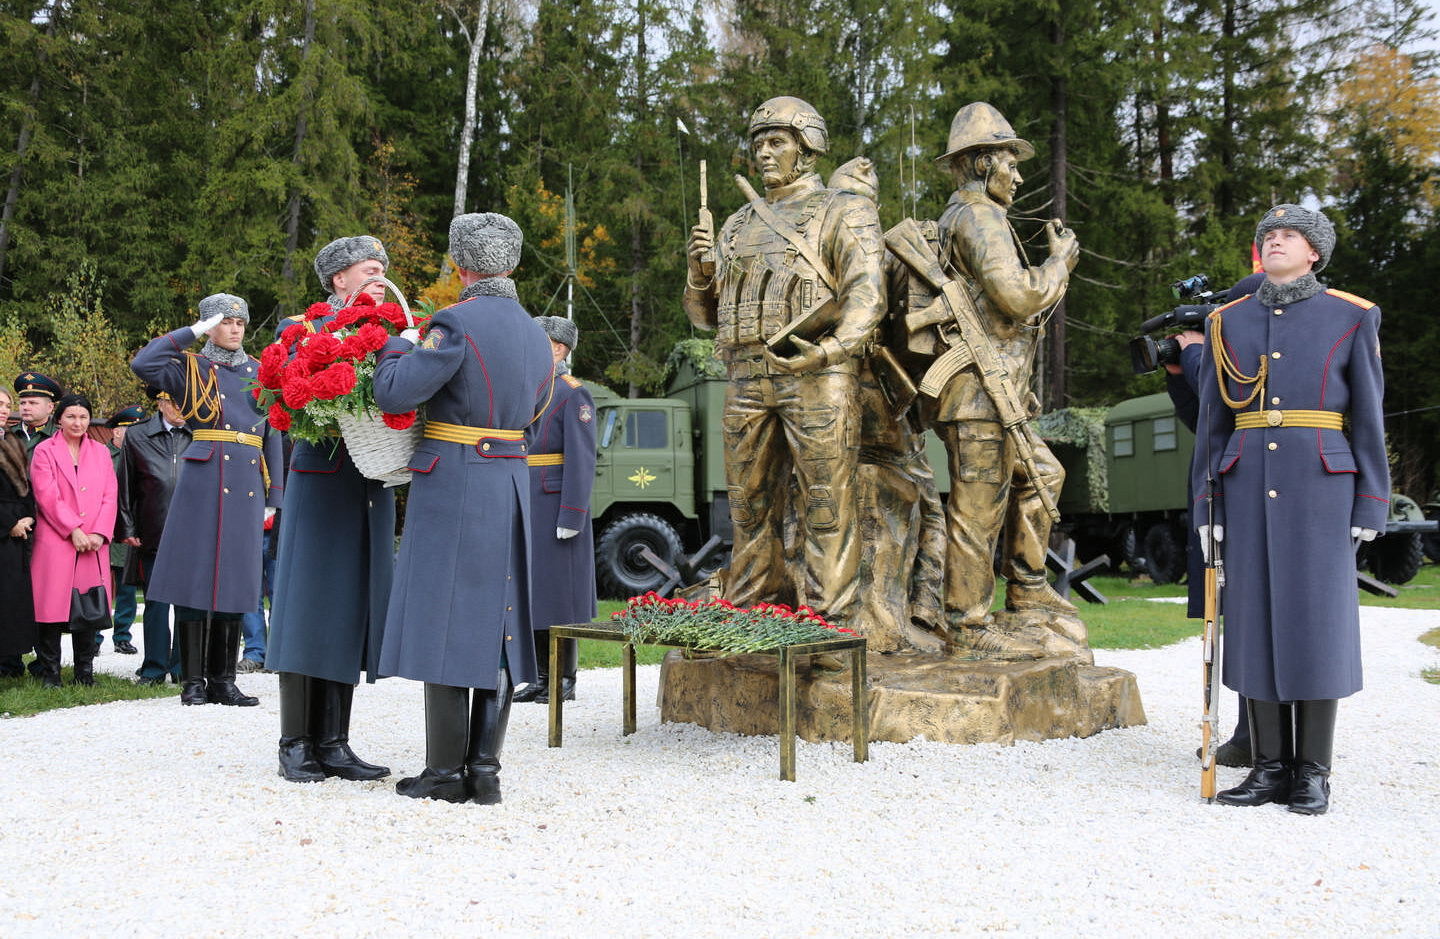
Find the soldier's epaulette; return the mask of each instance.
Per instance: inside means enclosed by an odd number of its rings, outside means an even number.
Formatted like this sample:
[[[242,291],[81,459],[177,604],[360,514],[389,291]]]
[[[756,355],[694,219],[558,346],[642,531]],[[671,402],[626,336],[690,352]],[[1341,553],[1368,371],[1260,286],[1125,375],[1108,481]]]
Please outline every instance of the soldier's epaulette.
[[[1327,289],[1327,294],[1347,301],[1367,311],[1377,305],[1375,303],[1353,294],[1335,289]]]
[[[570,374],[565,374],[560,377],[569,384],[573,388],[579,388],[583,387],[583,381]]]
[[[298,322],[304,320],[304,314],[297,314],[285,318],[283,322]]]
[[[1209,314],[1209,318],[1212,318],[1244,300],[1249,298],[1250,294],[1246,295],[1231,301],[1213,311]]]

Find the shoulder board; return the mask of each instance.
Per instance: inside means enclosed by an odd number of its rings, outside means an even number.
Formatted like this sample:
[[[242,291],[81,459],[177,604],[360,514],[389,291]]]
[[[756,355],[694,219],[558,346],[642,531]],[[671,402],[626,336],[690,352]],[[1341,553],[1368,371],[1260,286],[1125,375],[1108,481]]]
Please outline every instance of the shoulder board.
[[[1208,317],[1213,317],[1235,305],[1249,298],[1251,295],[1248,294],[1244,296],[1228,302],[1224,305],[1210,313]]]
[[[565,374],[560,377],[573,388],[579,388],[583,387],[583,381],[570,374]]]
[[[1327,294],[1349,302],[1366,310],[1373,308],[1376,304],[1358,296],[1350,293],[1334,289],[1327,289]]]
[[[301,321],[305,318],[303,314],[297,314],[285,318],[284,322],[292,323]]]

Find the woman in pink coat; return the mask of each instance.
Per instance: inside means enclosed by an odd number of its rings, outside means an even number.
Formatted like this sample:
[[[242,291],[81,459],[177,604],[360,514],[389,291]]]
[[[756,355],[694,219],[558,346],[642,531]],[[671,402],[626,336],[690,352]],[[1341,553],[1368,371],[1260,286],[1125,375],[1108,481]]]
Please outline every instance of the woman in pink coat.
[[[44,687],[60,687],[60,635],[68,630],[72,587],[83,592],[100,584],[110,598],[108,544],[114,530],[117,507],[117,482],[108,448],[86,436],[92,412],[87,398],[73,394],[61,398],[56,407],[60,433],[36,446],[31,458],[31,481],[37,508],[31,571],[35,617],[38,630],[36,649]],[[93,685],[94,630],[72,633],[75,684]]]

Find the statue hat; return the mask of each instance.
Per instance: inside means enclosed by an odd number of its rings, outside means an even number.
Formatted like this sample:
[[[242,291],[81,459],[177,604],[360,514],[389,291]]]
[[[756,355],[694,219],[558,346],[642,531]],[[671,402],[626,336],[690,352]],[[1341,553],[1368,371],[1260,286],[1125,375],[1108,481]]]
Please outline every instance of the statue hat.
[[[1028,142],[1018,137],[1010,124],[994,106],[984,102],[975,102],[960,108],[952,121],[947,146],[947,152],[935,161],[943,163],[967,150],[983,147],[1006,148],[1014,149],[1020,161],[1034,157],[1034,147]]]

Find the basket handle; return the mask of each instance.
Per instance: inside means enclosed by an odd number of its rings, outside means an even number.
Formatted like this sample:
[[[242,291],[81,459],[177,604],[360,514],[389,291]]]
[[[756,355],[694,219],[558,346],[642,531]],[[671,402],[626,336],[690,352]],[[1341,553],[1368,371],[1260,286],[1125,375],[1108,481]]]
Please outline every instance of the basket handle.
[[[344,306],[349,307],[363,290],[368,286],[374,283],[383,283],[397,298],[405,315],[408,326],[413,328],[416,324],[408,303],[405,297],[397,285],[383,276],[376,275],[368,278],[346,299]]]

